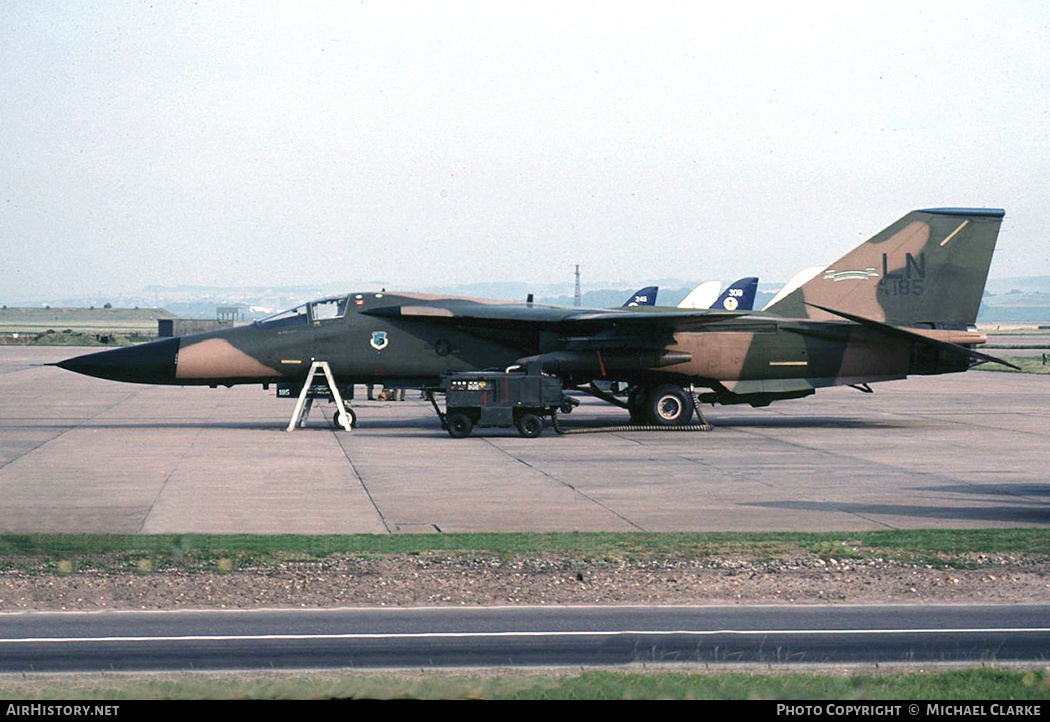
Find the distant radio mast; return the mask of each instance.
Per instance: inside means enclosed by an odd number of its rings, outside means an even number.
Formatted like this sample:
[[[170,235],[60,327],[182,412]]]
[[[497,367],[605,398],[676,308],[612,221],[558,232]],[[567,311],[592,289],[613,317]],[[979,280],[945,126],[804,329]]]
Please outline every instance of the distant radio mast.
[[[579,264],[575,264],[575,283],[574,302],[574,306],[579,307],[581,306],[580,268]]]

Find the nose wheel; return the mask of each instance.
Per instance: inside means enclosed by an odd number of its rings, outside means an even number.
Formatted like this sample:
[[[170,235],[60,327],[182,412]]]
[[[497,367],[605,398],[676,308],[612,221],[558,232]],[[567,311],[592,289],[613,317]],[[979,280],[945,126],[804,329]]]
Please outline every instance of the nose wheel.
[[[328,387],[330,398],[335,401],[337,409],[333,417],[333,422],[337,428],[349,431],[356,427],[356,415],[349,403],[349,398],[345,399],[336,383],[329,364],[324,361],[313,361],[303,382],[293,414],[286,431],[292,432],[295,428],[304,426],[311,407],[316,398],[325,398],[327,395],[311,394],[311,389],[318,374],[322,374],[324,380]],[[351,385],[348,396],[353,396]]]
[[[356,413],[349,406],[345,406],[343,412],[336,411],[333,417],[333,422],[336,427],[346,431],[350,431],[356,427],[357,421]]]

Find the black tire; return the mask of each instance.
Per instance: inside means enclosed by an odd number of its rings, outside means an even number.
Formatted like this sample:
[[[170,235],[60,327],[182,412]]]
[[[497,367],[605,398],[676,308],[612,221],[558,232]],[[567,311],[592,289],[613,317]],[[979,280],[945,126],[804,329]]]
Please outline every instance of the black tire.
[[[521,436],[528,438],[534,438],[540,436],[543,430],[543,420],[538,416],[531,413],[525,413],[520,416],[516,422],[517,427]]]
[[[474,422],[467,414],[460,412],[455,412],[446,416],[446,421],[448,434],[454,438],[463,438],[469,435],[473,428]]]
[[[648,396],[646,406],[648,419],[655,425],[664,426],[672,426],[685,425],[691,420],[693,413],[693,406],[687,392],[677,385],[667,384],[655,388]]]
[[[646,422],[648,412],[646,408],[646,403],[647,397],[643,388],[634,386],[629,391],[627,401],[631,424],[642,424]]]
[[[348,407],[344,409],[349,422],[350,430],[356,428],[357,420],[356,413],[350,408]],[[333,422],[337,429],[346,430],[340,422],[340,412],[336,411],[333,416]]]

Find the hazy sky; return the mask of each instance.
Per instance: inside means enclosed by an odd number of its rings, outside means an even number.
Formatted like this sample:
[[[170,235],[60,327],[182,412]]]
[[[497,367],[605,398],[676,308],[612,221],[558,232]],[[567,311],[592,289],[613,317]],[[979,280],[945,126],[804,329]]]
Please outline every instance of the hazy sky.
[[[580,262],[585,280],[724,279],[748,275],[785,281],[799,267],[831,261],[911,209],[946,205],[1002,207],[1007,211],[992,276],[1050,274],[1050,2],[622,2],[171,2],[3,0],[0,4],[0,301],[133,292],[148,284],[271,285],[344,282],[347,291],[497,280],[542,284],[571,279],[572,264]]]

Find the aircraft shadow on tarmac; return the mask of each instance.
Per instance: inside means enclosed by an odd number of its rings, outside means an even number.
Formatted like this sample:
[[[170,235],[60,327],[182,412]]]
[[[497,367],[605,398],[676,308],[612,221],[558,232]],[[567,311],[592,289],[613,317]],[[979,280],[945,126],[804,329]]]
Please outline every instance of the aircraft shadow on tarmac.
[[[1003,484],[969,484],[921,487],[917,487],[913,491],[926,492],[996,496],[1037,497],[1050,496],[1050,485],[1038,483],[1005,483]]]
[[[763,502],[746,503],[741,505],[767,508],[786,509],[799,511],[855,514],[866,517],[876,516],[905,517],[928,519],[948,519],[959,521],[988,523],[992,522],[1025,525],[1050,525],[1050,509],[1034,502],[1029,506],[1016,506],[1017,499],[1012,497],[1008,500],[1015,505],[970,507],[952,506],[938,507],[932,506],[805,501]]]
[[[774,416],[752,417],[745,416],[710,418],[715,427],[734,428],[834,428],[881,429],[912,428],[924,426],[921,421],[902,419],[882,419],[842,416],[799,416],[778,415]]]
[[[120,430],[133,429],[231,429],[266,431],[286,431],[288,420],[271,420],[219,421],[189,418],[184,420],[150,421],[139,420],[123,422],[109,422],[87,421],[83,423],[49,424],[50,428],[66,431],[83,428]],[[419,420],[382,420],[370,419],[367,423],[367,429],[410,429],[429,428],[444,434],[435,418]],[[323,418],[319,415],[307,422],[306,426],[296,430],[304,433],[315,432],[330,432],[336,429],[330,418]],[[339,433],[348,433],[338,429]]]
[[[235,422],[231,421],[215,422],[189,419],[184,421],[137,421],[100,423],[96,421],[91,422],[67,424],[50,424],[49,428],[66,431],[79,429],[110,430],[149,429],[199,429],[203,428],[224,429],[236,429],[265,431],[284,430],[288,423],[252,421]],[[319,422],[316,430],[325,430]]]
[[[773,428],[796,429],[814,428],[843,429],[911,429],[924,426],[921,421],[907,420],[869,419],[854,417],[812,416],[804,417],[777,416],[765,418],[735,417],[708,419],[714,426],[713,433],[717,433],[720,428],[726,430],[737,428]],[[628,424],[627,418],[618,416],[578,417],[568,419],[562,415],[559,419],[559,426],[566,431],[594,431],[604,429],[619,433],[660,434],[683,434],[683,428],[631,430],[621,428]],[[397,429],[414,429],[429,428],[438,433],[445,434],[435,417],[423,417],[415,420],[373,418],[362,421],[360,428],[370,432],[379,430],[390,431],[389,436],[397,436]],[[519,435],[515,428],[500,428],[493,427],[477,429],[470,437],[514,437]],[[543,438],[558,435],[547,420],[544,425]],[[306,428],[320,430],[324,428],[320,422],[310,422]],[[704,432],[685,432],[687,436],[706,436]],[[326,428],[333,428],[330,422]]]
[[[910,429],[924,426],[921,422],[903,420],[867,419],[855,417],[809,416],[801,417],[777,416],[760,418],[746,417],[728,417],[709,419],[714,425],[714,434],[720,429],[770,428],[795,429],[817,428],[838,429]],[[52,424],[53,428],[67,430],[81,428],[104,429],[175,429],[198,428],[233,429],[268,431],[285,429],[288,423],[282,419],[262,421],[253,420],[237,421],[227,420],[221,421],[189,418],[184,420],[142,420],[122,422],[108,422],[90,421],[84,423]],[[372,417],[362,422],[359,429],[368,432],[383,430],[391,432],[383,435],[396,436],[398,430],[430,429],[437,433],[445,434],[434,416],[424,416],[416,419],[387,419]],[[627,430],[619,428],[626,425],[626,419],[601,417],[593,418],[561,419],[560,424],[564,430],[594,430],[606,428],[624,433],[644,433],[648,434],[677,433],[674,429],[662,430]],[[331,431],[335,428],[328,413],[314,415],[300,431]],[[518,436],[514,428],[485,428],[476,432],[474,436]],[[551,424],[546,423],[544,435],[556,436]]]

